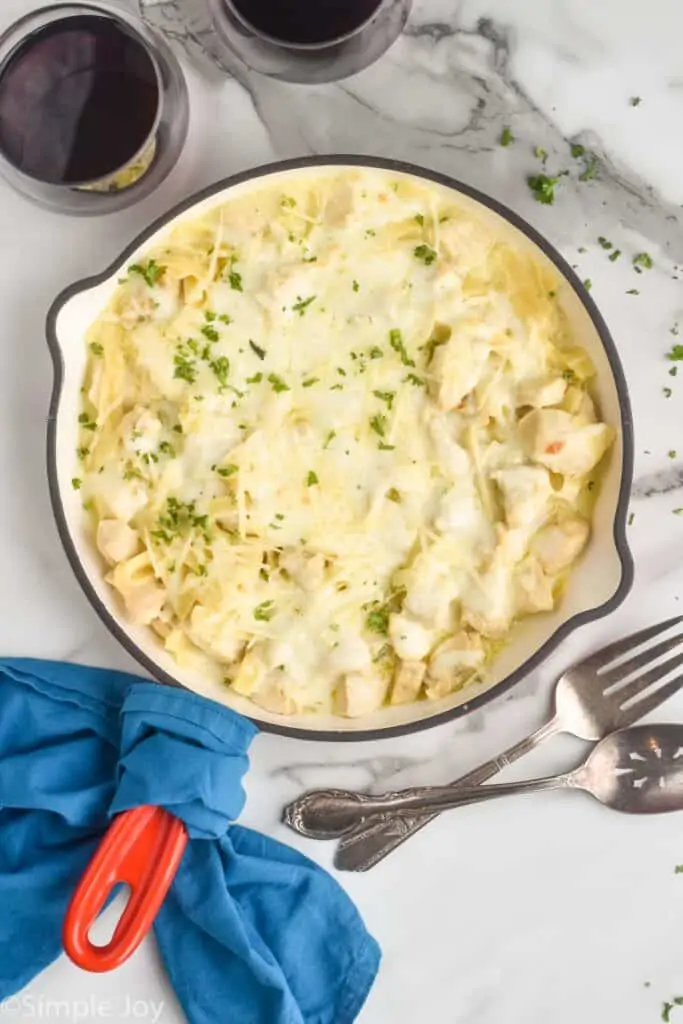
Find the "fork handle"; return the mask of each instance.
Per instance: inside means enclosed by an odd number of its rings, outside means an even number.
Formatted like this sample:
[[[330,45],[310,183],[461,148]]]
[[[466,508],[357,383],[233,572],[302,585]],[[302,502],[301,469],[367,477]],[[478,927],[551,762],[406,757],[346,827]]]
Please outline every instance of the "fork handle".
[[[335,854],[334,864],[337,869],[360,872],[368,870],[376,865],[411,836],[437,817],[439,812],[411,816],[389,818],[369,819],[361,824],[355,831],[340,841]],[[562,731],[558,718],[554,716],[533,733],[496,756],[450,784],[452,788],[477,786],[488,780],[551,737]]]

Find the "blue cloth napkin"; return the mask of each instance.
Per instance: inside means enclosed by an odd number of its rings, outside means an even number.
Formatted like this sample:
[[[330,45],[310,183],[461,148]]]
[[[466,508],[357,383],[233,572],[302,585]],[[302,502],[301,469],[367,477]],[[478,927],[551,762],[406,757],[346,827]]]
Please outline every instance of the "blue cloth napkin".
[[[377,972],[380,954],[351,901],[329,875],[291,848],[233,823],[245,803],[241,780],[248,767],[247,750],[257,730],[250,722],[222,706],[183,691],[148,683],[122,673],[27,659],[0,659],[0,1001],[19,990],[61,953],[61,920],[76,884],[114,814],[141,804],[162,805],[184,821],[191,837],[177,875],[155,923],[155,935],[172,984],[191,1024],[347,1024],[356,1018]]]

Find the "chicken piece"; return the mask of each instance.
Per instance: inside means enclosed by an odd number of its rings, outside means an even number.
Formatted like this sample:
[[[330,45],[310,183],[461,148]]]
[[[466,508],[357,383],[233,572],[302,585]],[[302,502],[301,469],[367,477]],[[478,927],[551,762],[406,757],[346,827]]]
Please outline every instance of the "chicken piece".
[[[436,384],[435,388],[437,402],[440,408],[446,411],[456,408],[478,383],[491,350],[490,345],[482,340],[468,338],[463,335],[455,334],[447,343],[435,349],[430,369]]]
[[[610,426],[600,423],[584,425],[569,413],[559,409],[538,409],[529,413],[519,422],[519,433],[520,439],[529,457],[556,473],[571,476],[581,476],[593,469],[603,456],[614,439],[614,431]]]
[[[361,673],[368,669],[372,662],[371,652],[368,644],[359,633],[351,629],[343,628],[336,635],[335,643],[326,659],[328,671],[333,675],[342,675],[348,673]]]
[[[485,655],[480,635],[462,631],[441,643],[432,654],[428,663],[426,681],[426,691],[428,699],[438,699],[447,695],[476,671],[484,663]]]
[[[552,586],[553,582],[545,573],[541,564],[535,556],[528,556],[517,566],[515,574],[515,602],[517,614],[533,614],[539,612],[552,610],[554,603]]]
[[[530,406],[538,408],[557,405],[562,402],[567,388],[567,383],[561,376],[545,380],[521,383],[517,393],[516,402],[517,407]]]
[[[286,677],[280,672],[267,677],[258,688],[251,693],[251,700],[260,707],[274,714],[289,715],[295,713],[297,709],[295,701],[287,694],[288,684]]]
[[[401,614],[391,614],[389,620],[389,635],[395,651],[399,658],[410,661],[422,659],[426,656],[433,645],[435,637],[434,631],[426,628],[422,625],[409,617]]]
[[[515,552],[516,545],[506,544],[499,545],[495,552],[488,569],[474,576],[470,584],[461,594],[461,612],[462,622],[487,637],[497,638],[505,636],[509,631],[514,612],[511,568],[517,556]]]
[[[245,655],[231,684],[233,690],[245,696],[250,696],[260,685],[267,675],[267,666],[255,650],[251,650]]]
[[[589,524],[584,520],[577,518],[572,518],[557,524],[552,524],[544,527],[536,534],[531,543],[531,551],[536,557],[547,574],[553,576],[565,569],[576,560],[586,545],[590,534]]]
[[[365,671],[346,675],[339,689],[340,713],[348,717],[358,717],[368,714],[381,706],[385,698],[388,686],[386,680],[372,670]]]
[[[427,666],[425,662],[420,660],[406,660],[400,662],[397,668],[390,697],[390,703],[394,705],[411,702],[417,699],[426,673]]]
[[[131,558],[139,551],[139,535],[125,521],[118,519],[103,519],[98,522],[96,537],[96,546],[105,559],[112,565]]]
[[[503,500],[506,522],[510,528],[529,526],[544,516],[553,492],[547,469],[537,466],[520,466],[499,470],[491,475],[503,493]]]

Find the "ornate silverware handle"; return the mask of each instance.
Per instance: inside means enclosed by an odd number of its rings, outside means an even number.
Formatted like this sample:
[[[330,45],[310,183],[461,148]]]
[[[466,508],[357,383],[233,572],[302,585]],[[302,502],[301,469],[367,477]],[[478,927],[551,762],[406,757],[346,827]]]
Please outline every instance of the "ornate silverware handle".
[[[435,811],[427,814],[417,814],[413,817],[404,815],[390,818],[369,818],[362,822],[353,833],[341,839],[335,855],[335,867],[341,870],[364,871],[374,866],[411,836],[437,817],[439,812]],[[450,788],[456,788],[481,785],[506,767],[534,749],[547,739],[562,731],[558,719],[554,717],[537,730],[501,754],[451,783]]]

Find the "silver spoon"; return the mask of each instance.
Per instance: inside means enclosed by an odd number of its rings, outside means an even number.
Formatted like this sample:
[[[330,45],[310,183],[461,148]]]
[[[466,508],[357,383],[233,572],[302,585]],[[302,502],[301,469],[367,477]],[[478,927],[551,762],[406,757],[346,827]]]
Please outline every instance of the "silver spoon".
[[[516,783],[453,789],[449,786],[415,788],[382,795],[367,795],[338,790],[311,791],[285,807],[283,818],[284,822],[304,836],[319,839],[335,838],[348,833],[369,817],[393,818],[441,811],[506,795],[567,788],[585,790],[607,806],[626,813],[656,813],[683,810],[683,725],[643,725],[612,733],[597,744],[585,762],[568,774]]]

